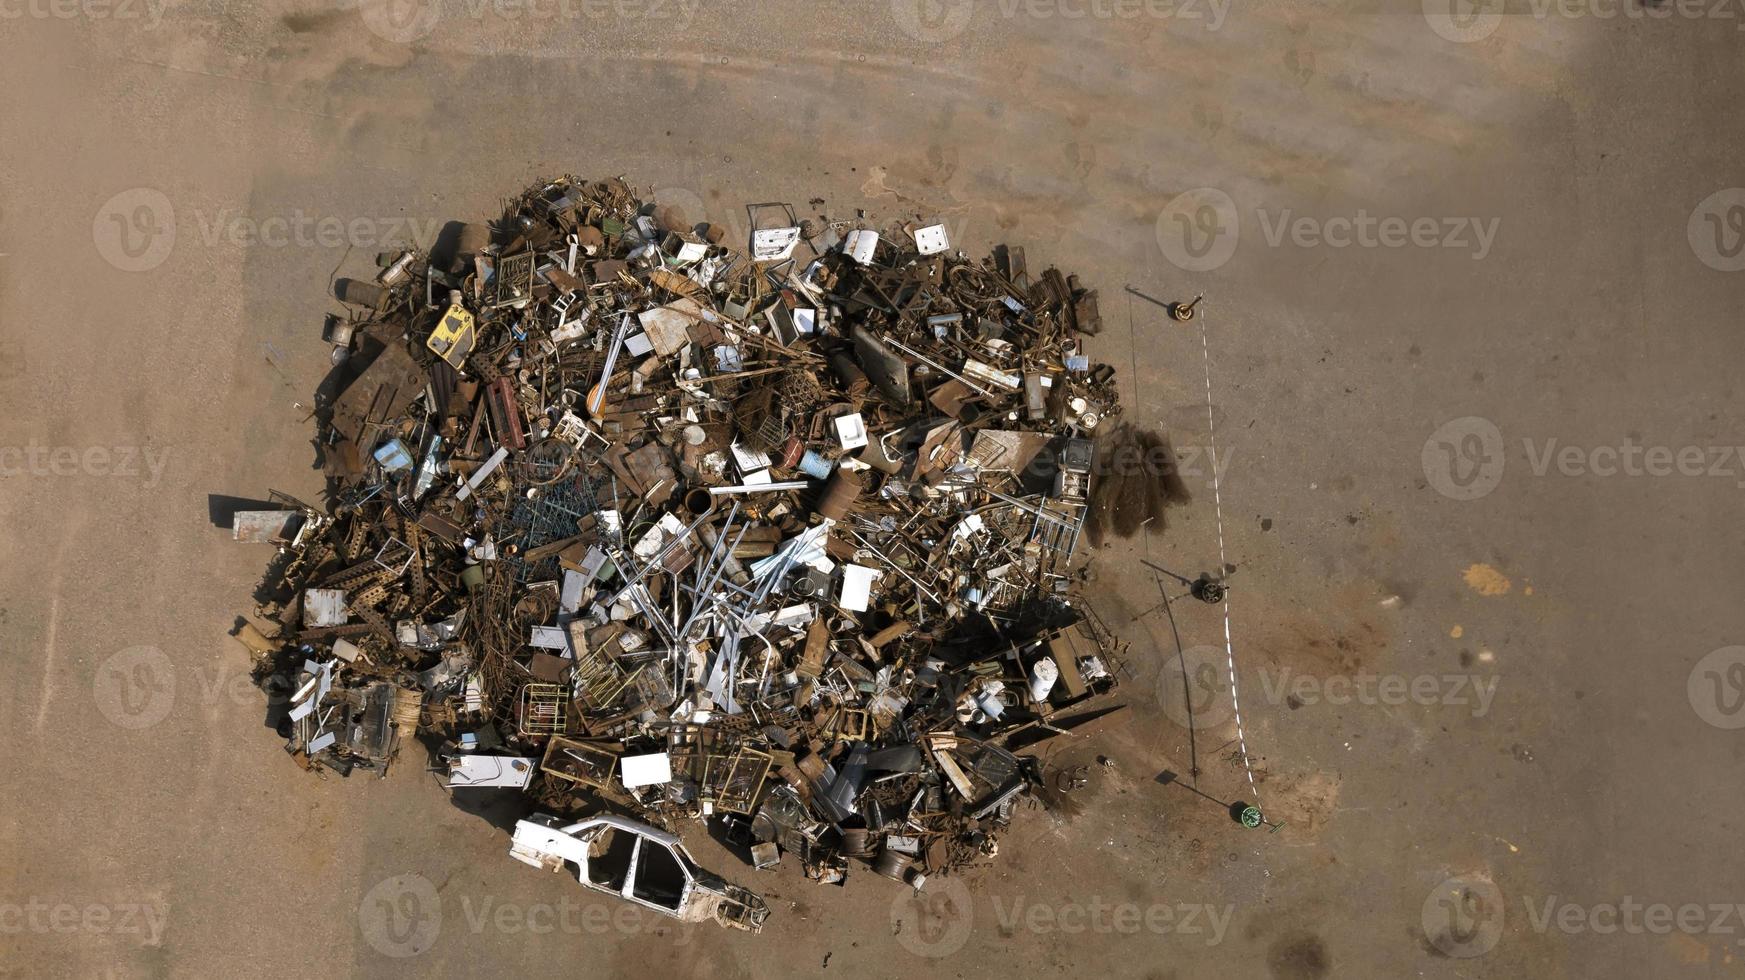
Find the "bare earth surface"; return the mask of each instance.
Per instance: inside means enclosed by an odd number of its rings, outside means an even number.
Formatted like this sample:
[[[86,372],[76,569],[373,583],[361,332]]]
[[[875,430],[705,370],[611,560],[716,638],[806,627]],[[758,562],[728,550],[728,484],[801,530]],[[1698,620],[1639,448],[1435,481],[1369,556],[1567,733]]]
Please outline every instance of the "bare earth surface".
[[[1452,19],[1420,4],[946,0],[491,3],[463,0],[393,11],[294,2],[0,0],[0,725],[7,756],[0,806],[0,976],[522,976],[1712,977],[1745,975],[1745,881],[1738,856],[1745,752],[1745,648],[1742,416],[1745,4],[1593,0]],[[1100,287],[1107,326],[1092,352],[1120,368],[1128,417],[1171,433],[1195,494],[1168,524],[1099,554],[1099,609],[1134,645],[1131,721],[1050,761],[1094,763],[1077,814],[1022,809],[993,864],[922,894],[859,869],[840,890],[749,867],[700,831],[687,836],[703,863],[766,893],[774,911],[762,937],[641,917],[507,859],[502,816],[460,809],[415,757],[381,779],[310,778],[285,757],[231,630],[269,556],[212,525],[209,496],[318,495],[307,405],[328,364],[319,333],[331,275],[369,272],[377,249],[497,212],[501,199],[541,175],[625,176],[696,216],[743,225],[743,203],[786,199],[807,213],[937,216],[973,255],[1008,240]],[[1143,557],[1191,575],[1220,565],[1233,563],[1230,631],[1253,788],[1239,752],[1219,608],[1177,605],[1189,687]],[[1159,772],[1189,774],[1195,750],[1201,790],[1220,801],[1257,797],[1278,832],[1248,831]],[[1167,301],[1206,293],[1202,319],[1180,325],[1125,286]]]

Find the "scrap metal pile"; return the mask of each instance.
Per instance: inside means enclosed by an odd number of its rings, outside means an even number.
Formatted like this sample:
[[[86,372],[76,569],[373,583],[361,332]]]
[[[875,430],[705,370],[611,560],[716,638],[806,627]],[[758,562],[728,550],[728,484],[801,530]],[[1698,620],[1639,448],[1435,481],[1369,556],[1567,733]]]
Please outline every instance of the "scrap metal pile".
[[[853,858],[909,883],[991,856],[1020,795],[1043,777],[1024,747],[1098,713],[1086,703],[1113,688],[1122,651],[1079,597],[1095,430],[1119,411],[1111,368],[1089,361],[1079,339],[1099,329],[1096,296],[1052,268],[1032,277],[1016,246],[978,263],[952,249],[943,226],[871,228],[865,219],[800,221],[787,205],[752,206],[749,252],[725,244],[723,230],[642,202],[623,181],[564,178],[524,191],[492,226],[455,226],[433,250],[384,254],[376,282],[340,284],[351,314],[328,323],[337,363],[317,410],[330,498],[321,510],[281,497],[282,511],[238,514],[237,536],[281,545],[259,598],[277,631],[244,630],[264,676],[287,686],[289,749],[306,769],[381,771],[415,734],[432,749],[451,788],[515,787],[548,813],[619,812],[670,828],[686,817],[720,818],[761,868],[791,854],[814,880],[842,881]]]

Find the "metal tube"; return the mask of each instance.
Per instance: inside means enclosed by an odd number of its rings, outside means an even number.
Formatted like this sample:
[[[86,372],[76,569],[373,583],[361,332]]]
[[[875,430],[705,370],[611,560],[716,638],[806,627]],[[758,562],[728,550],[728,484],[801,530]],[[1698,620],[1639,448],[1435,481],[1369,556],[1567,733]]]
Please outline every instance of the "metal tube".
[[[935,602],[943,605],[943,600],[935,593],[926,587],[877,548],[852,529],[844,527],[864,547],[880,558],[893,570],[906,579],[920,591],[924,593]]]
[[[725,541],[725,531],[730,527],[736,515],[738,505],[736,501],[734,506],[721,530],[715,532],[715,538],[709,554],[705,560],[696,567],[695,572],[698,585],[702,585],[706,580],[712,567],[719,557]],[[707,542],[707,533],[704,538]]]
[[[599,390],[597,397],[588,398],[585,406],[591,416],[598,417],[604,404],[609,383],[617,360],[626,337],[630,321],[630,313],[625,313],[615,331],[607,354],[598,386]]]
[[[996,499],[1014,506],[1064,527],[1073,527],[1071,521],[1049,512],[1044,508],[1030,504],[1018,498],[1007,495],[987,487],[969,484],[953,486],[954,489],[971,489],[984,491]]]
[[[765,600],[777,581],[789,570],[799,549],[791,542],[783,552],[782,560],[773,572],[765,578],[758,590],[754,595],[754,601],[761,604]]]
[[[708,492],[713,496],[731,495],[807,489],[811,484],[806,481],[784,481],[765,484],[747,484],[708,488]]]
[[[711,575],[705,580],[699,575],[699,589],[696,593],[698,601],[681,631],[681,636],[688,640],[693,626],[702,609],[703,604],[707,602],[727,565],[727,560],[731,558],[732,550],[744,536],[745,531],[749,528],[749,524],[742,527],[739,536],[734,540],[734,545],[727,548],[719,566],[711,570]],[[717,553],[721,550],[721,546],[726,540],[726,530],[730,527],[737,513],[739,504],[735,502],[726,523],[717,535]],[[711,561],[715,560],[712,554]]]
[[[925,364],[964,384],[980,394],[991,398],[1000,396],[962,375],[940,365],[914,350],[889,337],[881,337],[882,342],[916,358]]]
[[[712,509],[698,516],[693,522],[665,543],[655,555],[628,580],[638,583],[655,566],[662,562],[675,546],[686,539],[702,522],[712,515]]]

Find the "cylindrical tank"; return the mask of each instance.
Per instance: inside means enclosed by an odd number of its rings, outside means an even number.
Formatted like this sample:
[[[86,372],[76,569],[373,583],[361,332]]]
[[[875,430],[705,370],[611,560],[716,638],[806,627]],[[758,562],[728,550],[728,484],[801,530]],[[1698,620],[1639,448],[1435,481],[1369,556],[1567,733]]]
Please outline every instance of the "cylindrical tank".
[[[914,863],[914,858],[910,855],[887,849],[880,854],[874,865],[874,870],[879,874],[897,881],[904,881],[908,872]]]
[[[864,485],[858,476],[850,471],[838,468],[825,486],[817,506],[817,512],[820,516],[836,521],[842,520],[853,506],[864,489]]]
[[[1030,687],[1031,700],[1038,703],[1046,701],[1059,676],[1059,667],[1051,657],[1044,657],[1036,662],[1031,668]]]

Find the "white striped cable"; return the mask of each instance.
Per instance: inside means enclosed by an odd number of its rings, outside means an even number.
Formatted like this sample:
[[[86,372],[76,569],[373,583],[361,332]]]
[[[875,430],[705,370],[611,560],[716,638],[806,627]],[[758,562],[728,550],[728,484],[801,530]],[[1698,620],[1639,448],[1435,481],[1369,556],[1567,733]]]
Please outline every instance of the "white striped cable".
[[[1225,575],[1227,567],[1221,506],[1221,497],[1213,405],[1208,333],[1204,311],[1199,316],[1205,374],[1209,446],[1212,462],[1213,486],[1220,566],[1219,575]],[[1230,687],[1237,728],[1239,749],[1247,775],[1250,791],[1258,805],[1259,799],[1253,772],[1246,746],[1245,733],[1239,704],[1230,617],[1229,593],[1226,588],[1223,599],[1224,632]]]

